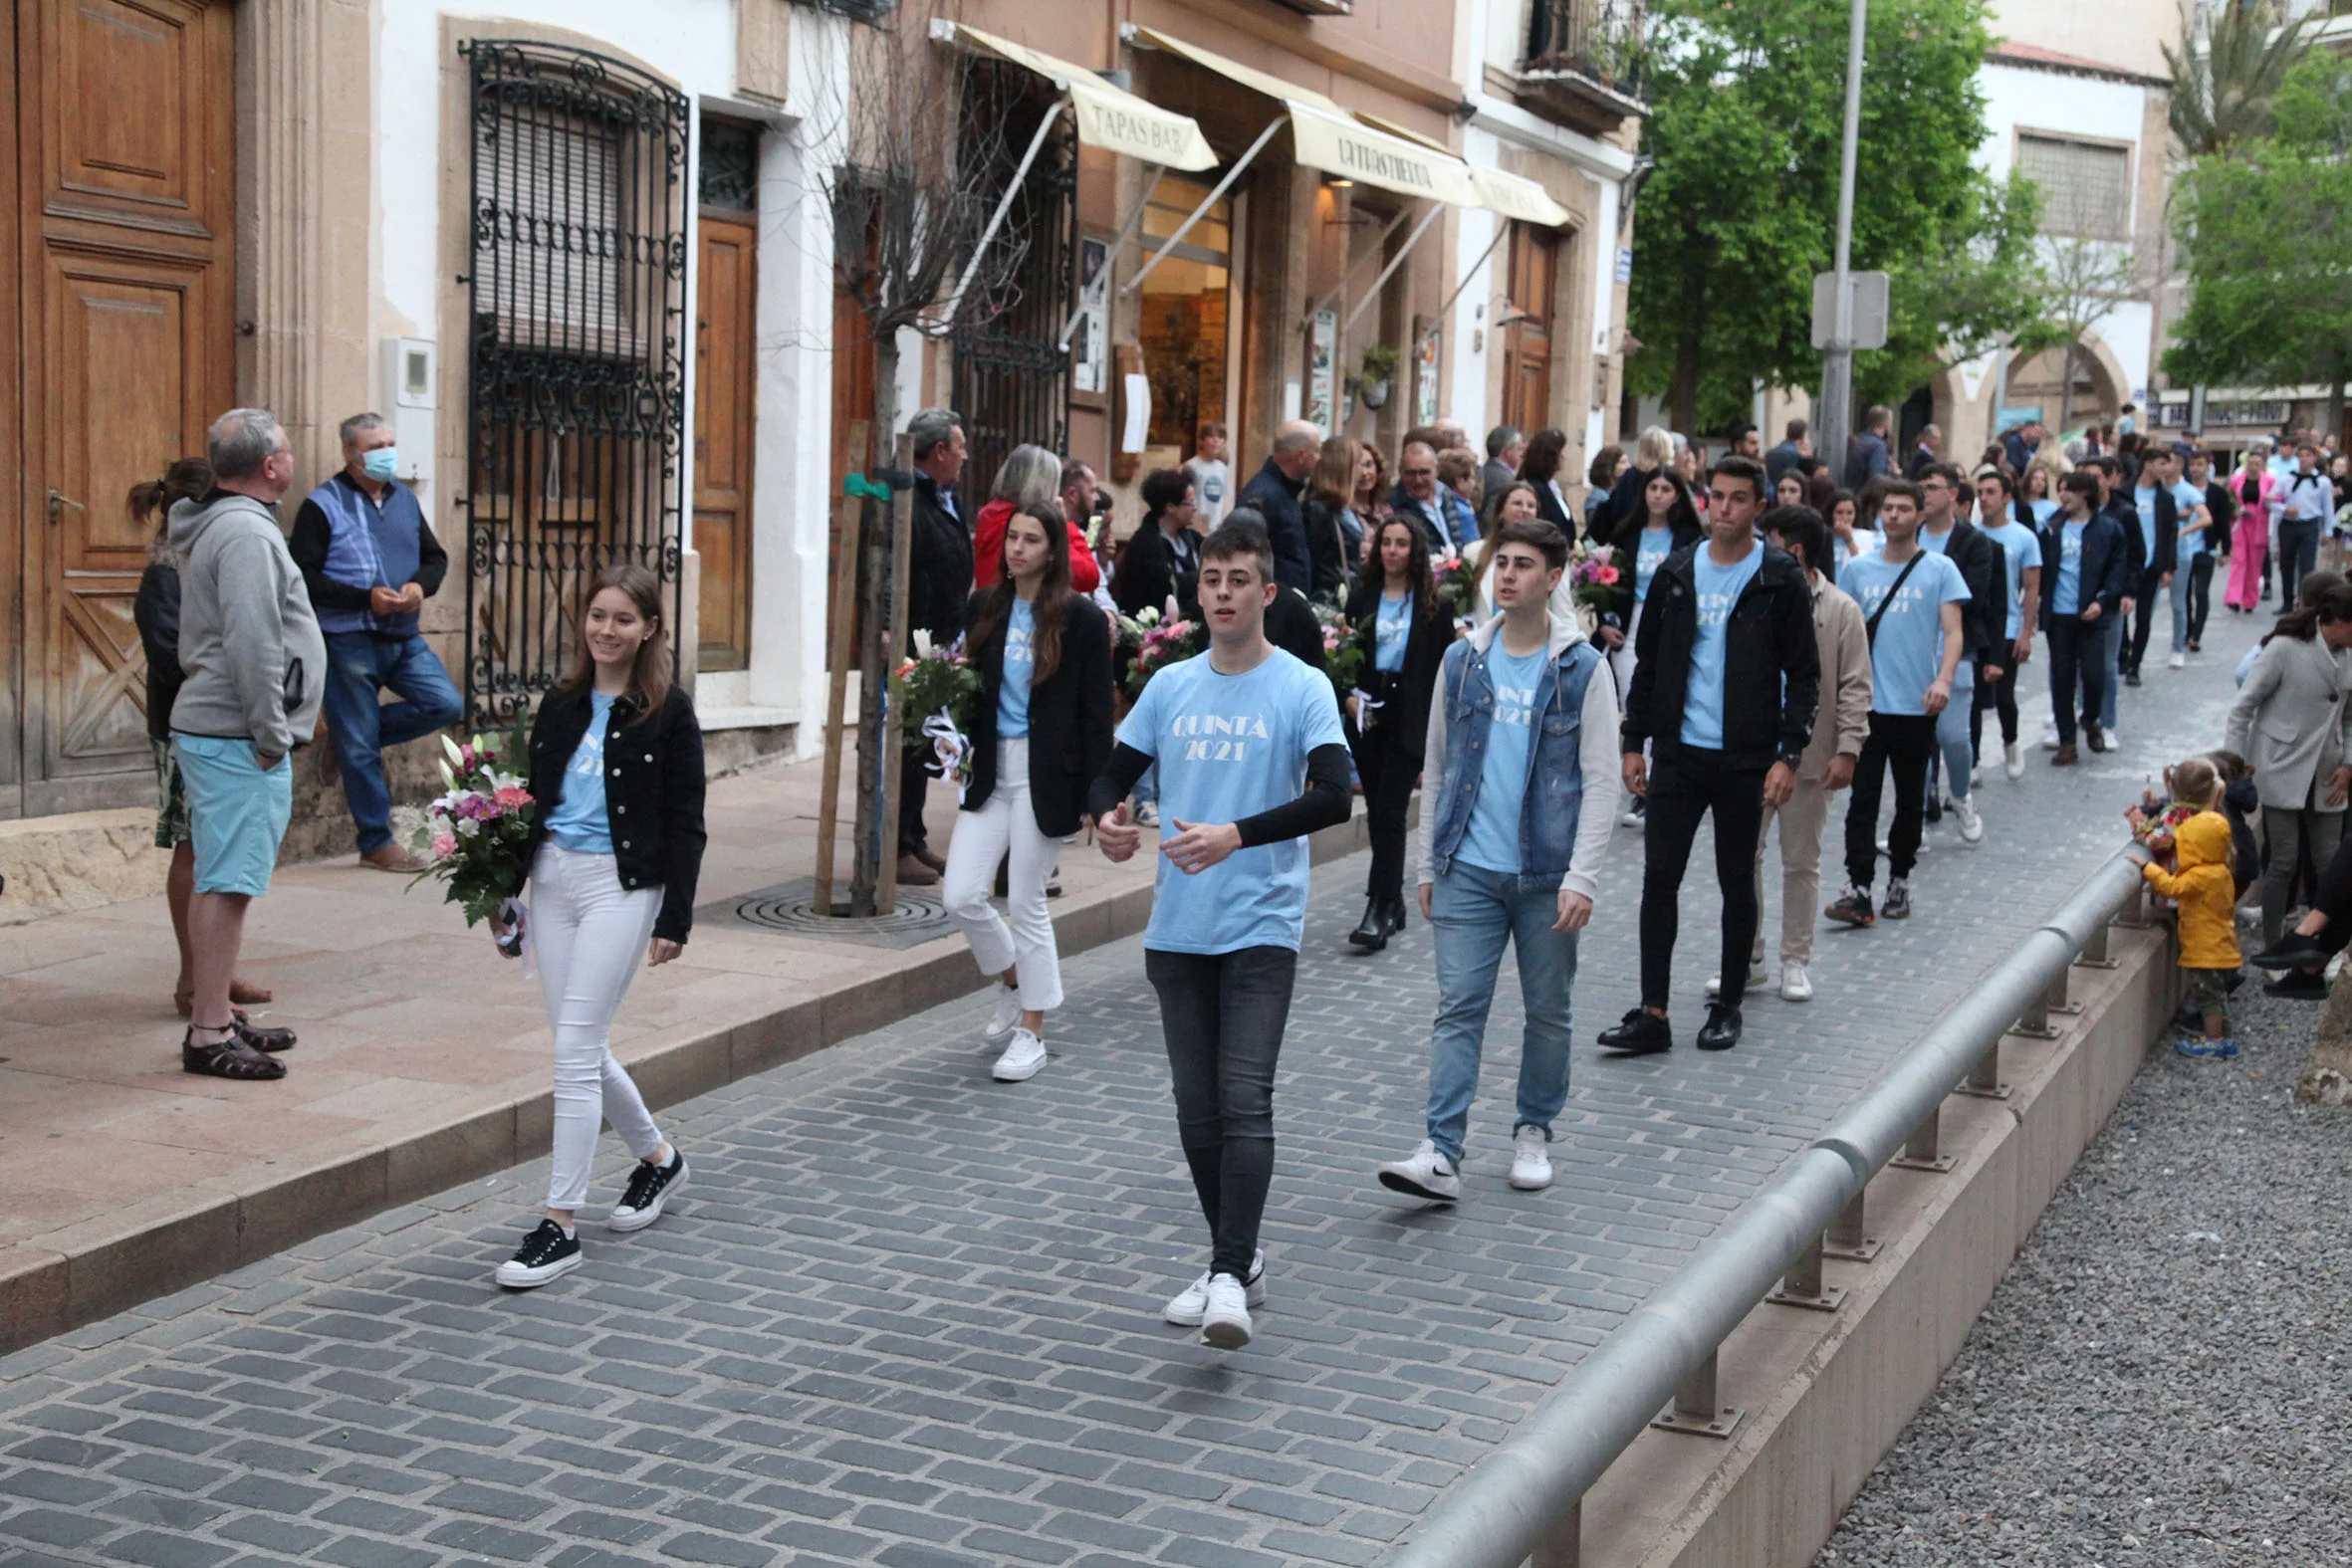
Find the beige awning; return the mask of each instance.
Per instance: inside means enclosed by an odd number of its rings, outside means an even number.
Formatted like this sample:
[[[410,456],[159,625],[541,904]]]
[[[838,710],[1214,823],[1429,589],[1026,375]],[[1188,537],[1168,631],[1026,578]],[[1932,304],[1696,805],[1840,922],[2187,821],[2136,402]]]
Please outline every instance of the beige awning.
[[[1476,205],[1513,219],[1543,227],[1562,227],[1572,222],[1572,214],[1558,204],[1536,180],[1492,167],[1469,163],[1468,170],[1479,195]],[[1411,129],[1371,114],[1358,112],[1355,117],[1375,128],[1421,144],[1451,157],[1451,150]]]
[[[1219,160],[1196,121],[1112,85],[1094,71],[966,25],[940,19],[932,22],[932,38],[957,43],[1025,68],[1051,81],[1069,96],[1077,135],[1081,143],[1189,173],[1214,167]]]

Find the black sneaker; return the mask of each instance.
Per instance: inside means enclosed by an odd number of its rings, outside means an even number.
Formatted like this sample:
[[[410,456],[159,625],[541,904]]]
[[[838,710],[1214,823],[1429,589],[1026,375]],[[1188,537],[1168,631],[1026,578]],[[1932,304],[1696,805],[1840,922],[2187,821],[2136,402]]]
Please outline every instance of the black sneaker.
[[[606,1229],[616,1232],[628,1232],[647,1228],[660,1217],[667,1200],[687,1186],[689,1171],[681,1151],[673,1146],[672,1157],[666,1166],[658,1167],[640,1160],[632,1171],[622,1199],[610,1210]]]
[[[2251,956],[2246,962],[2255,967],[2270,970],[2314,969],[2323,967],[2331,956],[2312,937],[2290,932],[2266,949]]]
[[[1825,918],[1856,928],[1864,928],[1873,925],[1876,919],[1868,889],[1849,883],[1843,895],[1823,910]]]
[[[1881,915],[1888,920],[1908,919],[1912,913],[1907,878],[1893,878],[1890,882],[1886,896],[1880,908]]]
[[[499,1266],[495,1274],[496,1282],[502,1287],[518,1290],[539,1287],[576,1269],[583,1261],[582,1248],[576,1233],[569,1236],[552,1221],[543,1219],[535,1230],[527,1235],[514,1257]]]
[[[1708,1020],[1698,1033],[1696,1041],[1699,1050],[1718,1051],[1732,1048],[1739,1043],[1743,1029],[1743,1018],[1741,1008],[1717,1004],[1710,1004]]]
[[[2323,975],[2317,971],[2300,970],[2288,972],[2263,987],[2265,994],[2283,999],[2309,1001],[2325,1001],[2328,997],[2328,989]]]
[[[1637,1007],[1626,1013],[1619,1024],[1601,1031],[1597,1038],[1600,1046],[1616,1056],[1627,1057],[1663,1052],[1672,1049],[1672,1034],[1668,1019]]]

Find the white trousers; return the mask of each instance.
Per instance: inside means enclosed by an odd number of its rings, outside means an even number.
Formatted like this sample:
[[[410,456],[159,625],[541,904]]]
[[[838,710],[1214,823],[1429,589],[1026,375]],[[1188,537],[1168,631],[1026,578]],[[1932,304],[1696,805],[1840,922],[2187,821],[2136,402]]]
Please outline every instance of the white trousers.
[[[586,1203],[600,1119],[608,1119],[633,1156],[643,1159],[657,1153],[663,1140],[634,1083],[608,1051],[609,1025],[635,974],[643,964],[663,893],[658,887],[627,890],[620,885],[613,856],[574,852],[549,840],[538,851],[532,871],[529,928],[554,1036],[554,1142],[548,1208],[576,1211]]]
[[[958,811],[942,886],[946,910],[967,938],[979,969],[993,977],[1018,967],[1020,1001],[1025,1010],[1048,1011],[1062,1004],[1063,991],[1046,890],[1060,843],[1040,831],[1030,799],[1028,740],[999,739],[997,780],[988,799],[978,809]],[[990,901],[997,864],[1009,858],[1007,916],[1000,916]]]

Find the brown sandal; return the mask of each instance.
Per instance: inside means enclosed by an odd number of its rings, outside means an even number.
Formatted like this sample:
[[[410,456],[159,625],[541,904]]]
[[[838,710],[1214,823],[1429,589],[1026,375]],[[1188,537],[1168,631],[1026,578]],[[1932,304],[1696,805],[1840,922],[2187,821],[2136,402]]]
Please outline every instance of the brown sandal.
[[[216,1044],[195,1043],[192,1028],[184,1034],[181,1048],[183,1072],[240,1080],[273,1080],[286,1076],[286,1066],[274,1057],[255,1049],[236,1034]]]

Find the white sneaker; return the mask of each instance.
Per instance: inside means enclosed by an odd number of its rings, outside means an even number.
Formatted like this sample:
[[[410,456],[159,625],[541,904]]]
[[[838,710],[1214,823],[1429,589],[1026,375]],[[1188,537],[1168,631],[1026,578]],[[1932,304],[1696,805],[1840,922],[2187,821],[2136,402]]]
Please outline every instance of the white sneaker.
[[[1247,1346],[1252,1340],[1252,1324],[1244,1284],[1229,1273],[1219,1273],[1212,1276],[1206,1291],[1204,1312],[1201,1324],[1203,1341],[1220,1350],[1236,1350]]]
[[[1973,798],[1963,798],[1956,801],[1953,809],[1958,821],[1960,836],[1963,842],[1972,845],[1981,843],[1985,836],[1985,828],[1981,815],[1973,804]]]
[[[1009,1083],[1025,1081],[1035,1076],[1048,1061],[1048,1052],[1040,1036],[1025,1028],[1016,1028],[1007,1047],[992,1068],[992,1076],[996,1081]]]
[[[2177,652],[2171,654],[2168,663],[2168,668],[2176,670],[2186,668],[2187,658],[2185,652]]]
[[[1644,824],[1644,814],[1634,809],[1630,800],[1620,812],[1618,819],[1619,826],[1638,827]]]
[[[1204,1271],[1193,1283],[1168,1301],[1163,1310],[1164,1320],[1177,1326],[1200,1327],[1204,1319],[1212,1275]],[[1254,1255],[1252,1272],[1245,1288],[1245,1304],[1252,1308],[1264,1306],[1267,1298],[1265,1258],[1262,1250]]]
[[[1813,991],[1805,965],[1802,961],[1783,960],[1778,996],[1784,1001],[1791,1003],[1805,1003],[1813,999]]]
[[[1160,821],[1159,807],[1157,801],[1144,801],[1136,806],[1133,819],[1136,824],[1142,826],[1158,826]]]
[[[2010,743],[2005,746],[2003,767],[2006,777],[2013,782],[2022,779],[2024,768],[2023,754],[2021,743]]]
[[[1768,979],[1768,974],[1763,959],[1752,959],[1748,974],[1748,987],[1752,989],[1765,984]],[[1722,993],[1722,975],[1719,971],[1712,975],[1706,984],[1705,993],[1710,998],[1720,997]]]
[[[1436,1150],[1433,1141],[1424,1139],[1406,1160],[1379,1165],[1375,1173],[1381,1185],[1391,1190],[1434,1203],[1452,1203],[1460,1197],[1461,1183],[1457,1167]]]
[[[2039,744],[2041,749],[2045,751],[2056,752],[2061,744],[2055,732],[2051,731],[2044,734]]]
[[[2112,727],[2105,727],[2103,733],[2105,742],[2109,751],[2118,749],[2121,743],[2119,731]]]
[[[984,1038],[989,1044],[1002,1045],[1017,1030],[1023,1010],[1017,989],[1000,984],[991,1020],[984,1030]]]
[[[1971,776],[1972,788],[1982,785],[1985,780],[1985,768],[1981,762],[1973,766]]]
[[[1547,1188],[1553,1181],[1552,1167],[1548,1155],[1548,1138],[1541,1129],[1531,1126],[1523,1126],[1516,1135],[1514,1159],[1508,1179],[1511,1187],[1521,1191],[1537,1191]]]

